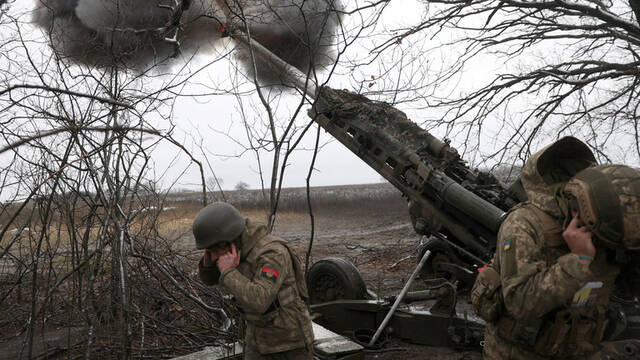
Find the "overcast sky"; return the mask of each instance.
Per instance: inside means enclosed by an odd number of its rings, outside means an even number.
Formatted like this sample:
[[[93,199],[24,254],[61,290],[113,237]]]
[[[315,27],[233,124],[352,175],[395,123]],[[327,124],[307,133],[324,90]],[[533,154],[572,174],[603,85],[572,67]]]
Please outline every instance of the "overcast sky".
[[[252,188],[259,188],[260,183],[255,155],[232,141],[222,133],[227,133],[237,140],[246,140],[239,116],[238,103],[233,96],[216,95],[209,98],[179,98],[176,103],[174,121],[177,125],[176,138],[190,145],[193,152],[201,155],[204,150],[208,160],[206,177],[210,177],[212,168],[217,177],[222,179],[224,189],[233,189],[238,182],[245,182]],[[311,182],[312,186],[373,183],[384,181],[380,176],[341,144],[322,131],[321,143],[323,146],[317,157],[314,174]],[[201,175],[195,166],[189,164],[185,155],[173,156],[177,151],[172,145],[164,143],[153,155],[158,173],[168,169],[168,174],[178,174],[188,168],[176,186],[196,188]],[[307,150],[296,151],[289,159],[283,185],[287,187],[298,187],[305,186],[316,132],[312,130],[305,138],[298,148]],[[403,27],[417,22],[425,9],[415,1],[401,0],[393,1],[385,11],[385,15],[379,26],[391,29]],[[359,74],[355,75],[345,68],[337,68],[336,73],[329,82],[329,86],[336,88],[349,88],[354,81],[364,81],[380,73],[370,66]],[[193,82],[205,82],[212,78],[217,78],[216,82],[228,75],[231,59],[227,59],[212,66],[201,76],[195,78]],[[357,57],[368,51],[367,47],[372,45],[371,39],[363,39],[361,44],[351,47],[345,57]],[[279,104],[290,102],[293,108],[299,100],[298,96],[284,94]],[[271,154],[265,154],[262,167],[266,167],[266,179],[269,174]],[[215,50],[223,53],[233,47],[233,43],[227,43],[228,47],[220,46]],[[347,27],[354,26],[353,21],[359,21],[345,16]],[[246,117],[265,116],[258,108],[258,113],[250,112]],[[300,115],[301,123],[308,121],[306,116]],[[304,114],[310,106],[304,106]],[[199,61],[204,61],[208,58],[204,56]],[[167,181],[175,176],[167,176]],[[200,150],[200,141],[204,149]]]
[[[232,189],[240,182],[247,183],[251,189],[261,186],[255,154],[245,149],[247,142],[243,119],[254,122],[266,116],[256,95],[241,97],[219,94],[224,91],[237,90],[228,78],[237,76],[237,61],[231,56],[220,56],[233,51],[235,42],[226,39],[200,52],[191,68],[222,58],[191,79],[192,84],[183,89],[184,94],[214,91],[218,94],[199,97],[183,96],[176,98],[171,111],[172,124],[151,115],[144,119],[160,129],[167,129],[174,124],[173,137],[182,143],[198,160],[202,161],[207,179],[214,175],[221,180],[224,189]],[[437,72],[450,64],[451,59],[456,59],[456,48],[439,46],[451,40],[446,30],[433,37],[427,37],[427,32],[404,39],[400,46],[395,46],[371,63],[353,68],[346,64],[367,59],[370,49],[391,37],[396,28],[401,33],[420,22],[426,11],[426,3],[413,0],[394,0],[388,4],[375,29],[371,29],[349,47],[328,83],[329,87],[352,89],[363,83],[366,91],[390,91],[395,87],[411,87],[414,82],[424,84],[420,77],[429,79],[429,71]],[[353,154],[322,131],[322,148],[318,155],[311,182],[311,186],[370,183],[383,181],[379,175]],[[163,141],[152,153],[153,165],[152,177],[159,181],[165,190],[168,186],[199,189],[201,176],[196,166],[172,144]],[[497,71],[504,71],[513,65],[497,62],[494,57],[482,56],[471,59],[466,68],[448,83],[449,89],[439,89],[443,93],[475,88],[488,82]],[[313,128],[305,137],[294,154],[288,159],[283,187],[304,187],[311,160],[315,132]],[[488,138],[482,140],[483,152],[493,152],[501,143],[491,138],[506,125],[507,114],[499,114],[500,118],[487,118],[482,130]],[[272,106],[277,107],[276,117],[282,121],[286,120],[299,101],[299,96],[285,93],[273,98]],[[420,124],[427,118],[438,118],[438,114],[422,102],[422,108],[414,108],[415,103],[401,103],[396,106],[406,112],[409,118]],[[474,164],[479,162],[477,151],[466,153],[460,138],[467,135],[452,133],[452,145],[461,151],[464,158]],[[360,13],[343,18],[345,29],[356,29],[367,13]],[[266,187],[269,182],[272,154],[263,152],[261,159]],[[309,121],[305,114],[309,106],[304,105],[296,123],[300,128]],[[358,0],[348,0],[347,10],[369,4]],[[429,130],[437,137],[443,137],[446,129],[437,128]],[[26,2],[19,2],[15,7],[29,7]],[[252,86],[245,81],[242,89],[250,90]],[[532,59],[544,53],[532,53]],[[159,83],[168,79],[160,77]],[[181,66],[178,60],[173,66]],[[242,107],[237,99],[243,100]],[[403,63],[403,59],[413,60]]]

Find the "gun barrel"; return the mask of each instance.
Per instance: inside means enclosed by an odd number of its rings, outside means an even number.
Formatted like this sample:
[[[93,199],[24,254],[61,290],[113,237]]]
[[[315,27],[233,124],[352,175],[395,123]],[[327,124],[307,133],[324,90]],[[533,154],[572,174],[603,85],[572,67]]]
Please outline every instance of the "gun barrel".
[[[237,28],[233,30],[232,38],[242,43],[249,48],[251,54],[255,57],[259,57],[267,61],[285,80],[289,82],[287,85],[293,86],[303,93],[316,100],[317,92],[317,86],[311,77],[305,74],[295,67],[287,63],[258,42],[254,40],[246,33]],[[253,72],[258,72],[254,66]]]
[[[505,215],[505,212],[487,201],[483,199],[448,177],[444,174],[438,174],[439,180],[439,195],[445,203],[450,204],[490,230],[496,234]]]
[[[449,204],[476,221],[496,234],[506,212],[470,191],[449,177],[444,173],[423,162],[417,154],[412,154],[407,157],[415,166],[417,172],[435,192],[440,199],[445,203]]]

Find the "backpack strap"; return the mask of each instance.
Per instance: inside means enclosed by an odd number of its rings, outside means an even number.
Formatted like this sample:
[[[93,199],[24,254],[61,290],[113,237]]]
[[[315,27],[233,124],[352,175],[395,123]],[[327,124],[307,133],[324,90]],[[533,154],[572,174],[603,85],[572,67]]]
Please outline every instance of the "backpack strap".
[[[281,244],[286,248],[289,253],[291,260],[295,276],[298,294],[305,300],[308,298],[308,294],[305,277],[304,277],[301,264],[297,256],[289,246],[287,241],[281,238],[273,236],[269,236],[269,242],[277,242]]]

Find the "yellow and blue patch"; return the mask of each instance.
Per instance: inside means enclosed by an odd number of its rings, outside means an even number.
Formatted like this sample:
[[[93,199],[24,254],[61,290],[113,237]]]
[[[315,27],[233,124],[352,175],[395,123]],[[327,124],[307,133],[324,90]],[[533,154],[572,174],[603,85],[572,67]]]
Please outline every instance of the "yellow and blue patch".
[[[509,241],[505,241],[503,245],[503,250],[506,251],[510,249],[511,247],[511,242]]]
[[[585,286],[578,290],[574,295],[572,303],[572,307],[579,307],[584,306],[592,302],[597,298],[599,290],[603,287],[603,282],[588,282]]]

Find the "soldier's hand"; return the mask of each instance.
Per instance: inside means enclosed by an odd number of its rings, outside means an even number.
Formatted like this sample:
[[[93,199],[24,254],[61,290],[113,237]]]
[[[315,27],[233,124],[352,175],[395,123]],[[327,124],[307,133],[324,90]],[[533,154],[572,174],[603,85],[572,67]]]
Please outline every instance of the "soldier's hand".
[[[231,251],[226,253],[218,258],[217,263],[218,268],[221,273],[227,269],[231,267],[235,267],[239,264],[240,258],[240,251],[236,251],[235,244],[232,243],[231,247]]]
[[[203,255],[203,266],[205,267],[209,267],[213,266],[215,262],[218,258],[218,255],[214,252],[210,251],[207,249],[205,249]]]
[[[595,256],[596,251],[592,241],[592,233],[580,220],[577,213],[573,213],[573,218],[563,233],[563,237],[572,253],[585,256],[592,258]],[[581,259],[585,262],[591,262],[587,259]]]

